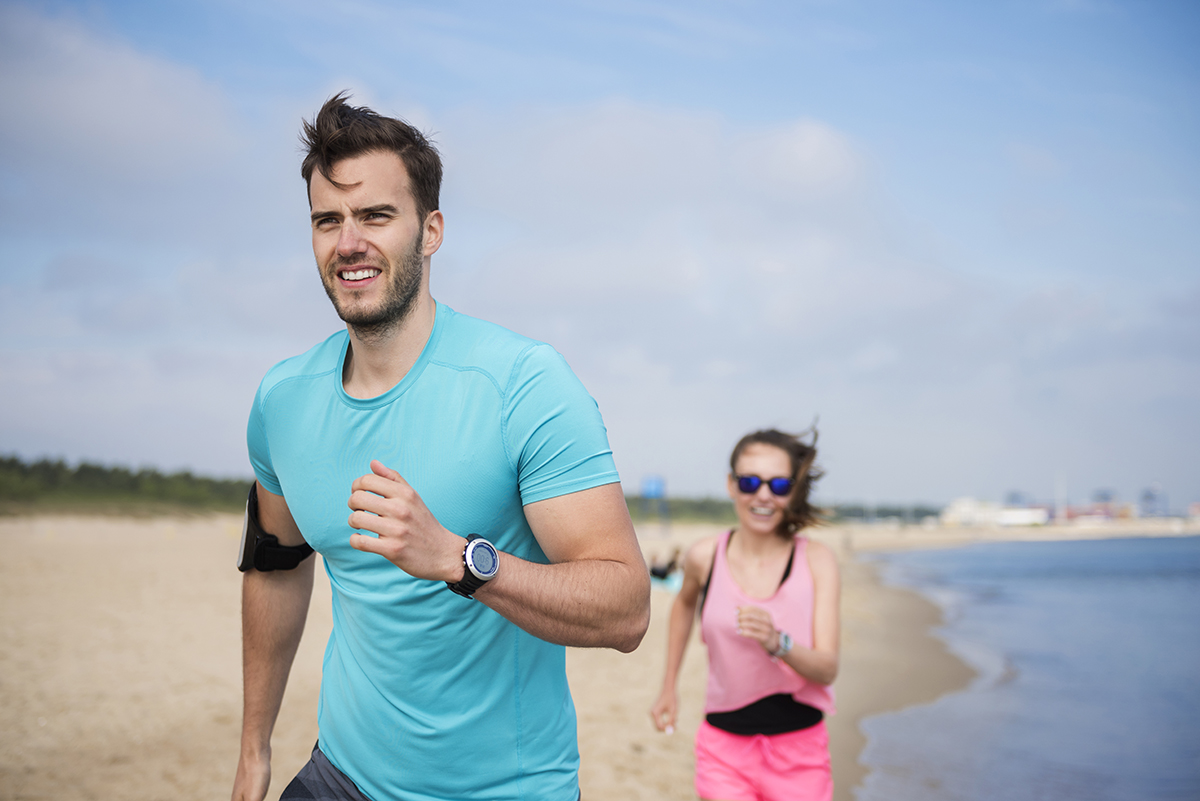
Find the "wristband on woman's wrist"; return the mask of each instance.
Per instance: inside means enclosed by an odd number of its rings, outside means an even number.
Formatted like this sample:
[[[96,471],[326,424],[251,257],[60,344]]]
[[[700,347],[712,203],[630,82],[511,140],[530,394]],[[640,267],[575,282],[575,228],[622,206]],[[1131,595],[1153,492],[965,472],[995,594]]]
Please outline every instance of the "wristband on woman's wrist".
[[[776,650],[771,653],[772,657],[779,658],[783,656],[790,651],[793,645],[793,641],[791,637],[787,632],[780,630],[778,633],[778,646]]]

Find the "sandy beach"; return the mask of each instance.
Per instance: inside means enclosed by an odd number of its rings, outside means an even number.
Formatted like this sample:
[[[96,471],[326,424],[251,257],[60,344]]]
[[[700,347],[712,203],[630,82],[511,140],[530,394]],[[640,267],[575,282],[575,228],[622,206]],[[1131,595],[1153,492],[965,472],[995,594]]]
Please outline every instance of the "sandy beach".
[[[240,718],[239,575],[233,565],[241,519],[228,515],[165,519],[38,517],[0,519],[0,542],[6,554],[0,572],[0,799],[30,801],[200,799],[227,799],[236,765]],[[837,799],[849,799],[863,772],[856,761],[864,741],[857,724],[865,716],[927,701],[967,685],[972,673],[928,632],[938,621],[938,609],[914,593],[880,586],[868,564],[856,559],[853,551],[970,541],[984,534],[949,537],[943,532],[830,528],[817,535],[840,551],[844,579],[842,669],[836,687],[840,712],[830,721]],[[680,729],[670,737],[654,731],[647,713],[661,683],[670,592],[654,590],[652,627],[635,653],[570,649],[567,664],[578,712],[584,798],[595,799],[693,799],[691,738],[701,718],[705,672],[703,646],[694,642],[683,668]],[[316,738],[316,706],[322,650],[330,627],[329,588],[320,571],[309,619],[273,741],[275,777],[268,797],[274,800],[307,757]],[[667,533],[653,526],[639,532],[648,557],[717,531],[711,526],[675,526]]]

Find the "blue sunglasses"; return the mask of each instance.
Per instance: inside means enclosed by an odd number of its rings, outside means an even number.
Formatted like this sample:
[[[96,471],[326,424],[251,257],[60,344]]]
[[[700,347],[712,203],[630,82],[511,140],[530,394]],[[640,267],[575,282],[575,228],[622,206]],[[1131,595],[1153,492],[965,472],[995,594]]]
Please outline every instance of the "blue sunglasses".
[[[739,490],[746,494],[753,494],[765,483],[773,494],[777,496],[784,496],[790,493],[794,484],[793,479],[781,477],[765,480],[756,475],[745,475],[743,476],[735,476]]]

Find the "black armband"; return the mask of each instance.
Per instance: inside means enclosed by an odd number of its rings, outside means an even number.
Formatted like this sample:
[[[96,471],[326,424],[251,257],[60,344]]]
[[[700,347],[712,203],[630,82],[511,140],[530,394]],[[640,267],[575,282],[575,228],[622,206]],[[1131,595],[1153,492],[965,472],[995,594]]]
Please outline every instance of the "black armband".
[[[313,549],[307,543],[295,546],[281,546],[277,537],[264,531],[259,524],[257,492],[257,483],[252,483],[248,497],[237,567],[242,573],[252,569],[262,572],[294,569],[305,559],[313,553]]]

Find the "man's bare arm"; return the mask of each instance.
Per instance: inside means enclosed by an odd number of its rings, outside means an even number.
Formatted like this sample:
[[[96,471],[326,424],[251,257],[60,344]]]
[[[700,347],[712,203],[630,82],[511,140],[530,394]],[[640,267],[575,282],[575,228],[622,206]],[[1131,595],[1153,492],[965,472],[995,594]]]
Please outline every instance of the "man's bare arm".
[[[649,575],[630,520],[620,484],[611,484],[526,505],[525,514],[534,534],[551,563],[545,566],[501,553],[498,576],[478,591],[475,597],[528,632],[550,642],[574,646],[609,647],[629,653],[641,642],[650,621]]]
[[[548,641],[570,646],[611,647],[628,653],[638,646],[649,624],[649,577],[619,484],[611,484],[526,505],[525,515],[535,536],[552,564],[532,563],[502,552],[498,576],[475,593],[476,598],[531,634]],[[457,583],[463,576],[462,554],[465,538],[442,527],[415,491],[399,474],[374,460],[371,474],[358,478],[351,488],[349,526],[376,534],[351,534],[350,544],[357,549],[378,554],[417,578]]]
[[[315,558],[308,558],[293,570],[268,572],[248,571],[243,576],[242,615],[243,637],[243,721],[240,756],[232,797],[234,801],[260,801],[266,795],[270,780],[271,735],[281,704],[291,666],[303,632],[313,585]],[[270,493],[258,485],[259,523],[266,532],[276,535],[282,545],[298,545],[304,542],[283,497]]]

